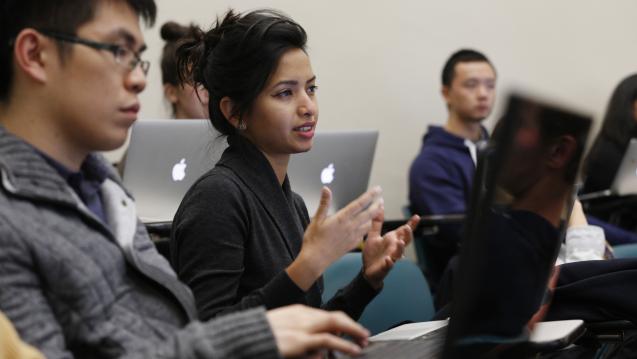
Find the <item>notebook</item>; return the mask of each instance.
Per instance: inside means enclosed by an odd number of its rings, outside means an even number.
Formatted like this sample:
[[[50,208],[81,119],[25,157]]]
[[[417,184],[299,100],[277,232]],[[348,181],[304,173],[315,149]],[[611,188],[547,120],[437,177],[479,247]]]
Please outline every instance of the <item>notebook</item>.
[[[226,137],[221,137],[208,120],[179,120],[139,120],[133,126],[129,145],[126,155],[123,176],[123,184],[132,194],[136,201],[138,215],[144,223],[171,222],[184,194],[198,178],[214,166],[227,146]]]

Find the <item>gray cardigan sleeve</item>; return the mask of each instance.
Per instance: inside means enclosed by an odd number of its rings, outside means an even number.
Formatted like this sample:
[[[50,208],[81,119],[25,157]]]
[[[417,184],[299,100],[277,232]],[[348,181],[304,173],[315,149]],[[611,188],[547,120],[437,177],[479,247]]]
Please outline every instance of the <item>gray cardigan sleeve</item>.
[[[149,358],[182,358],[186,359],[221,358],[280,358],[272,332],[265,316],[264,308],[257,308],[223,316],[208,322],[193,322],[180,331],[171,339],[157,348],[151,347],[147,353],[140,353],[140,357]]]
[[[0,308],[12,322],[23,340],[39,349],[47,358],[60,359],[73,358],[72,354],[66,348],[62,326],[58,322],[43,292],[42,285],[30,252],[28,245],[14,234],[14,228],[8,228],[8,224],[1,223],[0,230]]]
[[[68,346],[70,328],[65,329],[64,324],[59,322],[45,295],[38,270],[48,270],[38,266],[33,259],[33,252],[25,241],[12,233],[17,232],[8,228],[5,222],[0,231],[0,308],[13,323],[23,340],[39,349],[49,359],[66,359],[75,357]],[[146,338],[146,342],[137,346],[138,351],[125,353],[126,358],[173,358],[177,359],[190,358],[280,358],[273,334],[265,316],[263,307],[250,310],[222,317],[209,322],[193,322],[181,329],[176,328],[173,336],[163,340],[159,338]],[[98,352],[98,348],[83,348],[85,352]]]

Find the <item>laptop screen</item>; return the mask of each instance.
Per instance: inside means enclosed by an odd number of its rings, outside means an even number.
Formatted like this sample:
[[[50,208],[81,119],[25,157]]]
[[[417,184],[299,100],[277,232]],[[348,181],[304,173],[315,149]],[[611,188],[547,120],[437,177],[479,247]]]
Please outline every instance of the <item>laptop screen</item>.
[[[139,217],[146,223],[171,221],[184,195],[196,180],[215,165],[227,146],[226,138],[219,135],[208,120],[142,120],[136,122],[132,129],[131,140],[125,160],[123,179],[125,187],[129,189],[135,198]],[[378,131],[337,131],[316,133],[312,150],[305,153],[296,154],[291,157],[288,173],[293,191],[299,194],[304,200],[311,215],[318,207],[322,185],[326,185],[332,190],[333,196],[330,213],[342,208],[361,194],[367,189],[378,135]]]
[[[445,348],[445,358],[477,357],[489,352],[497,345],[523,343],[528,339],[527,324],[542,303],[545,295],[547,282],[556,259],[573,197],[573,191],[592,118],[514,94],[509,100],[505,115],[496,126],[490,144],[480,153],[463,241],[461,245],[458,268],[454,282],[454,296]]]
[[[198,178],[214,166],[227,146],[226,137],[219,137],[219,132],[214,129],[209,120],[183,120],[141,120],[136,122],[132,128],[131,139],[126,155],[123,176],[123,182],[126,188],[130,190],[136,201],[138,216],[146,223],[171,221],[186,192]]]
[[[307,152],[292,155],[288,168],[288,174],[292,190],[302,197],[310,214],[314,214],[320,201],[321,187],[328,186],[332,192],[332,200],[329,213],[333,213],[345,206],[367,190],[378,136],[378,131],[369,131],[359,130],[357,131],[317,132],[314,138],[312,149]]]
[[[633,195],[637,194],[637,139],[632,138],[630,141],[619,168],[618,169],[611,187],[612,193],[620,196]]]

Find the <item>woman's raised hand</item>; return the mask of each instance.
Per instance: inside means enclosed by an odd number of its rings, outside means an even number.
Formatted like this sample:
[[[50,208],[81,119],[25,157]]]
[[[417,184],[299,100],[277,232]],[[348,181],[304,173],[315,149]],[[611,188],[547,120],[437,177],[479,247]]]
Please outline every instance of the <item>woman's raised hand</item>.
[[[338,212],[332,215],[327,215],[331,201],[331,192],[327,187],[323,187],[319,206],[314,217],[305,232],[302,248],[298,257],[287,269],[288,274],[295,283],[303,290],[307,290],[326,269],[332,263],[357,246],[362,240],[364,236],[372,227],[372,219],[382,215],[383,207],[380,187],[375,187],[367,191]]]

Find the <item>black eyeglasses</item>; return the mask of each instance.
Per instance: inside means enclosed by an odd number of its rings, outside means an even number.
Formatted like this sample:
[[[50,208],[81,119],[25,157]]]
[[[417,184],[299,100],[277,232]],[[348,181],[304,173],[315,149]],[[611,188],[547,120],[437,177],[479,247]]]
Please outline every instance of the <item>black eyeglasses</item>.
[[[130,71],[134,70],[139,65],[145,75],[147,75],[150,65],[149,61],[141,59],[139,54],[121,45],[98,42],[78,37],[74,35],[55,32],[54,31],[40,30],[38,31],[44,35],[60,41],[87,46],[97,50],[105,50],[112,53],[117,63],[125,67]]]

